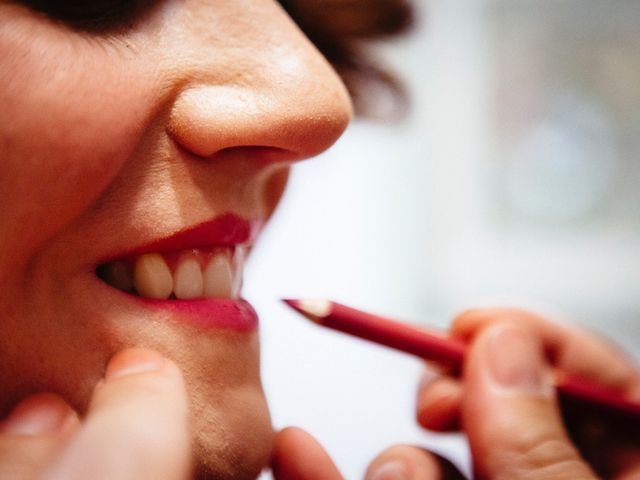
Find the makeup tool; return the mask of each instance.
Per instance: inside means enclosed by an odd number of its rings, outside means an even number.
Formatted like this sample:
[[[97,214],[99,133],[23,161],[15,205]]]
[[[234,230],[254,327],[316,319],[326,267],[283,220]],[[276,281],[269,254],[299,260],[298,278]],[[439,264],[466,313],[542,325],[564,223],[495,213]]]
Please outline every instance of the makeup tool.
[[[459,370],[464,360],[466,345],[461,341],[448,338],[445,333],[416,326],[382,317],[326,300],[284,299],[285,303],[306,317],[319,325],[333,329],[401,351],[408,353],[423,359],[433,361]],[[555,384],[558,395],[564,405],[586,410],[601,415],[607,415],[609,419],[616,419],[640,424],[640,404],[634,403],[622,398],[619,393],[586,379],[556,369],[555,374]]]

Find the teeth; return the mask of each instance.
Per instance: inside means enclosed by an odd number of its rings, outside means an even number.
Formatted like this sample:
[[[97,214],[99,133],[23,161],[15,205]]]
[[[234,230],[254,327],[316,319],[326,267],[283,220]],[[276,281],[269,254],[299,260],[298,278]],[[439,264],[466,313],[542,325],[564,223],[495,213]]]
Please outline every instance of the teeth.
[[[237,246],[233,252],[227,248],[214,247],[205,251],[195,250],[179,253],[170,253],[165,256],[156,253],[137,256],[132,267],[129,261],[115,260],[97,268],[97,276],[113,287],[128,293],[136,293],[140,296],[153,299],[163,299],[174,298],[184,300],[203,298],[238,298],[241,290],[243,265],[246,254],[244,247]]]
[[[146,254],[138,257],[135,264],[133,282],[138,294],[144,297],[155,299],[167,299],[171,294],[173,290],[173,278],[170,270],[162,256],[158,254]]]
[[[232,289],[233,279],[233,271],[230,260],[229,255],[225,253],[216,253],[210,260],[204,271],[204,296],[207,298],[231,298],[233,293]]]
[[[201,298],[203,295],[203,277],[200,265],[198,260],[194,254],[190,253],[182,256],[174,273],[174,283],[173,290],[177,299],[188,299]]]
[[[246,257],[246,249],[240,246],[236,248],[233,259],[233,266],[234,276],[232,286],[232,296],[235,297],[241,296],[240,295],[243,283],[243,269]]]

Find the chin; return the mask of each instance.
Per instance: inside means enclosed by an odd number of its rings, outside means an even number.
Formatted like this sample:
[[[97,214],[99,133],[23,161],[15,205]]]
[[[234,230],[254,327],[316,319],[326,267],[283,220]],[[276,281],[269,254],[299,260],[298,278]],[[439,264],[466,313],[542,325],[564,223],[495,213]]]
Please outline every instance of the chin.
[[[223,405],[214,406],[204,398],[196,393],[194,401],[192,421],[194,436],[194,478],[199,479],[241,480],[256,479],[262,470],[268,467],[273,447],[274,434],[266,401],[261,387],[234,392],[232,396],[226,393]]]
[[[190,417],[193,445],[194,479],[255,479],[269,464],[273,448],[274,434],[271,419],[260,376],[260,357],[257,331],[241,332],[204,331],[187,327],[183,330],[168,329],[164,338],[156,338],[157,344],[152,346],[174,360],[182,370],[190,404]],[[149,339],[150,331],[141,336]]]
[[[267,403],[261,383],[258,340],[257,335],[233,334],[214,333],[215,339],[210,338],[205,332],[190,331],[190,335],[182,336],[173,330],[172,338],[152,346],[174,360],[182,370],[189,398],[194,474],[195,479],[228,479],[240,480],[257,478],[262,470],[269,466],[275,436]]]

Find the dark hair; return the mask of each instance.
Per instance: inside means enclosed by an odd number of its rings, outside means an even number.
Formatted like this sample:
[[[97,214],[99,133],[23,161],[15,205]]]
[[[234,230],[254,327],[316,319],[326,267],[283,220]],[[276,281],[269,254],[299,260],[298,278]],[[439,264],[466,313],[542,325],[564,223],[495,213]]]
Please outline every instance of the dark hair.
[[[386,39],[407,31],[413,22],[413,11],[408,0],[280,0],[283,7],[340,74],[351,94],[357,113],[366,117],[387,118],[400,115],[405,111],[408,104],[407,94],[401,82],[375,60],[370,50],[370,41]]]

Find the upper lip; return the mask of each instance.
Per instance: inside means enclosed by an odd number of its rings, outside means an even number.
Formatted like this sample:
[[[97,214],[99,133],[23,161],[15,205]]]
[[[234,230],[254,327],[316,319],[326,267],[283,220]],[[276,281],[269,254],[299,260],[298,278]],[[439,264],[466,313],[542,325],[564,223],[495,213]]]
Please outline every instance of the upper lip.
[[[121,258],[134,255],[139,255],[147,253],[163,253],[188,249],[204,248],[218,246],[251,245],[255,240],[264,222],[257,220],[250,220],[231,213],[226,213],[208,221],[184,229],[174,233],[167,237],[154,240],[146,244],[135,247],[111,259]]]

